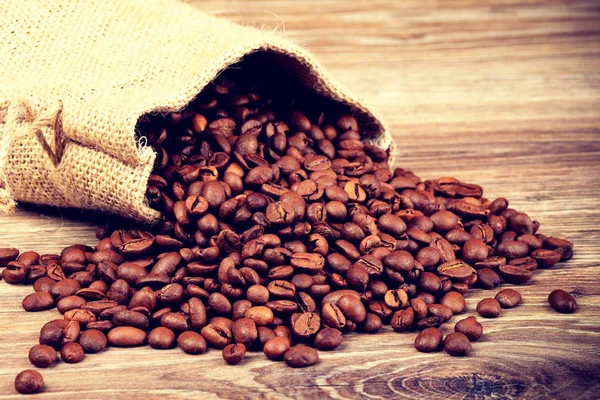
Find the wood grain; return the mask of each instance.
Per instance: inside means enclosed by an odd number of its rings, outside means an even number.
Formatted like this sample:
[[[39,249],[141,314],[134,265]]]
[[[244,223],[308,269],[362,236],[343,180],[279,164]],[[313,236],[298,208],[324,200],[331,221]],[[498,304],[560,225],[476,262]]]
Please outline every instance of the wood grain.
[[[226,366],[217,350],[201,356],[186,356],[179,350],[111,349],[74,366],[61,363],[43,372],[48,388],[39,398],[185,398],[430,398],[435,399],[532,398],[591,399],[600,397],[600,286],[598,193],[600,180],[600,2],[541,0],[502,1],[432,0],[317,1],[229,1],[195,0],[197,8],[243,23],[277,31],[312,50],[330,72],[384,114],[400,150],[397,166],[411,169],[424,178],[450,174],[485,187],[487,197],[507,196],[513,206],[541,220],[543,233],[565,237],[575,243],[575,258],[554,268],[537,272],[528,284],[520,287],[525,303],[514,310],[505,310],[499,319],[483,321],[485,337],[474,345],[474,355],[464,360],[443,354],[419,354],[411,347],[415,334],[380,333],[374,336],[348,335],[340,351],[322,354],[319,365],[299,371],[266,361],[262,354],[252,353],[237,367]],[[106,217],[87,213],[23,207],[14,215],[0,219],[0,245],[53,253],[73,242],[95,243],[93,231]],[[36,342],[40,326],[58,312],[25,313],[19,304],[30,288],[0,283],[0,398],[17,398],[12,385],[15,374],[28,367],[27,351]],[[546,295],[557,287],[574,292],[581,308],[573,315],[558,315],[547,306]],[[467,296],[468,314],[473,314],[477,301],[496,292],[474,291]]]

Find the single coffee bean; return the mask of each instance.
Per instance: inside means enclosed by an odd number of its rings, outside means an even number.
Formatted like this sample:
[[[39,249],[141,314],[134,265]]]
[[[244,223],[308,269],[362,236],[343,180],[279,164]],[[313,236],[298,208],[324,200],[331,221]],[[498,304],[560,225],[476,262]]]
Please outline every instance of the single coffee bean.
[[[30,294],[23,299],[22,304],[23,308],[27,311],[40,311],[49,309],[54,307],[54,298],[50,293],[46,292],[35,292]]]
[[[563,290],[559,289],[552,291],[548,297],[548,301],[553,309],[560,313],[574,313],[577,309],[577,304],[575,298],[569,293]]]
[[[418,334],[414,341],[414,345],[415,349],[421,352],[433,352],[439,350],[441,346],[442,340],[442,335],[438,328],[426,328]]]
[[[152,348],[159,349],[168,349],[172,347],[175,341],[175,333],[171,329],[161,326],[153,329],[148,335],[148,343]]]
[[[267,307],[263,306],[255,306],[247,310],[244,316],[254,321],[257,326],[264,326],[270,324],[273,320],[274,316],[272,310]]]
[[[28,369],[21,372],[16,376],[14,384],[17,391],[22,394],[29,394],[36,393],[43,390],[45,384],[42,376],[38,371]]]
[[[192,331],[185,331],[180,334],[177,340],[178,345],[181,349],[183,351],[188,354],[200,354],[205,352],[207,348],[207,344],[205,340],[199,333]]]
[[[79,343],[75,342],[69,342],[63,346],[60,352],[62,360],[68,363],[77,363],[83,360],[85,356],[84,351],[82,347]]]
[[[142,330],[134,327],[126,326],[119,326],[121,327],[116,327],[109,331],[107,337],[109,343],[114,346],[121,347],[131,347],[144,345],[146,341],[146,333]]]
[[[284,360],[287,365],[294,368],[300,368],[309,366],[314,364],[318,362],[319,358],[318,353],[315,349],[302,344],[298,344],[290,348],[284,355]]]
[[[252,345],[253,342],[257,340],[258,336],[258,332],[256,324],[252,319],[243,317],[239,319],[234,322],[232,331],[235,342],[243,344],[248,348]]]
[[[14,248],[0,248],[0,266],[5,266],[10,262],[15,261],[19,255],[19,250]]]
[[[351,321],[355,323],[359,323],[363,322],[366,317],[366,310],[360,299],[348,294],[340,297],[336,304],[342,312],[346,319]]]
[[[441,318],[444,322],[447,321],[452,318],[453,314],[452,309],[442,304],[438,304],[434,303],[435,304],[431,304],[427,305],[428,309],[428,314],[432,316],[436,316]]]
[[[499,303],[502,308],[511,308],[516,306],[521,303],[522,299],[521,294],[517,291],[513,289],[508,288],[502,290],[496,294],[495,298]]]
[[[222,349],[233,341],[233,336],[229,327],[215,323],[210,323],[202,328],[201,332],[202,337],[211,345],[216,348]]]
[[[505,279],[507,282],[511,283],[520,284],[528,281],[532,276],[532,271],[519,267],[511,265],[501,265],[498,269],[501,277]]]
[[[315,313],[311,312],[305,312],[300,315],[292,324],[292,328],[294,333],[297,337],[306,339],[312,336],[318,332],[321,326],[321,319],[319,315]]]
[[[459,293],[454,291],[449,291],[451,292],[446,293],[440,301],[440,304],[446,306],[451,310],[453,314],[458,314],[463,312],[466,307],[466,303],[463,295]]]
[[[313,343],[316,348],[320,350],[332,350],[338,347],[342,342],[342,333],[338,329],[332,328],[324,328],[318,332],[314,339]]]
[[[87,353],[97,353],[105,349],[107,345],[107,336],[98,329],[88,329],[81,333],[79,339],[79,343],[83,349]]]
[[[264,343],[263,350],[264,354],[271,360],[276,361],[283,359],[284,354],[289,350],[291,346],[288,338],[282,337],[272,337]]]
[[[475,341],[479,339],[483,334],[483,329],[481,324],[477,320],[475,316],[471,316],[457,322],[454,328],[455,332],[463,333],[470,341]]]
[[[244,344],[232,344],[228,345],[222,350],[222,354],[223,358],[228,364],[233,365],[237,364],[245,357],[246,353],[246,348]]]
[[[406,309],[397,311],[392,315],[390,323],[391,326],[395,331],[400,332],[406,331],[412,327],[414,322],[414,312],[412,308],[408,308]],[[442,319],[438,317],[434,317],[440,320],[440,325],[442,320]]]
[[[472,352],[472,348],[471,344],[468,338],[463,334],[459,332],[455,332],[447,335],[444,340],[444,348],[446,352],[453,356],[467,356]]]
[[[485,289],[492,289],[498,286],[501,282],[500,277],[496,272],[489,268],[481,268],[477,270],[477,284]]]
[[[35,366],[39,368],[46,368],[53,364],[58,358],[56,350],[52,347],[47,345],[35,345],[30,349],[29,354],[29,361]]]
[[[492,298],[486,298],[482,300],[477,304],[477,311],[482,317],[487,318],[495,318],[499,316],[501,311],[500,304],[496,299]]]

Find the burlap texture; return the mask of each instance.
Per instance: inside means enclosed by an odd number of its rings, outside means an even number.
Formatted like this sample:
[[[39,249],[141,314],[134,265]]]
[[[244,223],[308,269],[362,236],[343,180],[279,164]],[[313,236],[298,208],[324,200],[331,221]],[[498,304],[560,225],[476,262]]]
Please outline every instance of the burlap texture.
[[[305,50],[273,33],[240,26],[204,13],[193,7],[173,1],[77,0],[4,0],[0,17],[0,178],[0,211],[9,212],[15,207],[15,200],[56,206],[95,209],[153,223],[161,216],[148,206],[145,197],[146,184],[155,158],[154,152],[136,140],[135,127],[140,116],[150,112],[170,112],[182,109],[225,68],[255,51],[266,51],[276,55],[271,58],[278,67],[291,69],[301,82],[316,92],[350,107],[364,128],[365,139],[389,151],[393,163],[394,144],[380,118],[353,95],[332,80]]]

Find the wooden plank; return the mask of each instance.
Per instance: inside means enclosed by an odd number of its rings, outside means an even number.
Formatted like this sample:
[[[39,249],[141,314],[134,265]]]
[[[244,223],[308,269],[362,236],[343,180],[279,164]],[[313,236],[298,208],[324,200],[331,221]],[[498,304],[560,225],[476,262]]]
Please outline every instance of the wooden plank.
[[[312,398],[316,397],[349,398],[596,398],[600,397],[600,287],[598,190],[600,186],[600,6],[597,1],[522,0],[473,2],[464,0],[432,1],[403,0],[351,1],[206,1],[191,1],[206,11],[243,23],[277,31],[312,50],[336,78],[380,110],[389,124],[400,152],[396,165],[413,170],[424,179],[448,174],[484,186],[489,197],[506,196],[513,206],[542,221],[542,232],[567,238],[575,243],[575,256],[570,262],[536,273],[531,282],[520,287],[525,303],[494,320],[483,320],[485,336],[475,344],[472,358],[456,359],[444,353],[421,355],[412,348],[415,333],[399,334],[388,331],[374,335],[348,335],[339,351],[322,353],[319,365],[298,371],[266,360],[262,354],[252,353],[237,367],[226,366],[217,350],[200,356],[185,356],[180,350],[114,349],[87,358],[78,365],[59,364],[43,372],[48,387],[42,398],[61,399],[68,397],[128,399],[140,397],[169,399],[198,398]],[[0,218],[0,245],[53,253],[74,242],[95,244],[94,229],[105,217],[83,212],[22,207],[14,216]],[[58,312],[25,313],[19,304],[31,288],[0,283],[0,398],[17,398],[12,385],[15,374],[30,366],[26,352],[36,342],[40,326]],[[556,287],[575,292],[581,310],[571,315],[558,315],[547,306],[546,295]],[[467,294],[468,314],[473,314],[477,301],[496,292],[474,291]],[[443,328],[447,332],[460,315]]]

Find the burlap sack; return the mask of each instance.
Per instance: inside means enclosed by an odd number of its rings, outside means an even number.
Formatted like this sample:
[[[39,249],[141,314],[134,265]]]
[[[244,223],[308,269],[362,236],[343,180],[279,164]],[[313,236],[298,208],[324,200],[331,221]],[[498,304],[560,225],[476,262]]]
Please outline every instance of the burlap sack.
[[[193,7],[172,1],[80,0],[3,0],[0,22],[0,211],[9,212],[15,207],[15,200],[64,207],[74,207],[100,210],[154,223],[160,216],[158,212],[148,207],[145,197],[147,180],[153,166],[154,152],[136,140],[135,127],[140,116],[152,112],[170,112],[182,109],[221,71],[244,56],[257,51],[271,52],[273,61],[278,67],[291,69],[301,82],[316,92],[348,106],[358,115],[366,139],[394,154],[393,143],[380,119],[360,101],[332,80],[305,50],[273,33],[239,26],[206,14]]]

